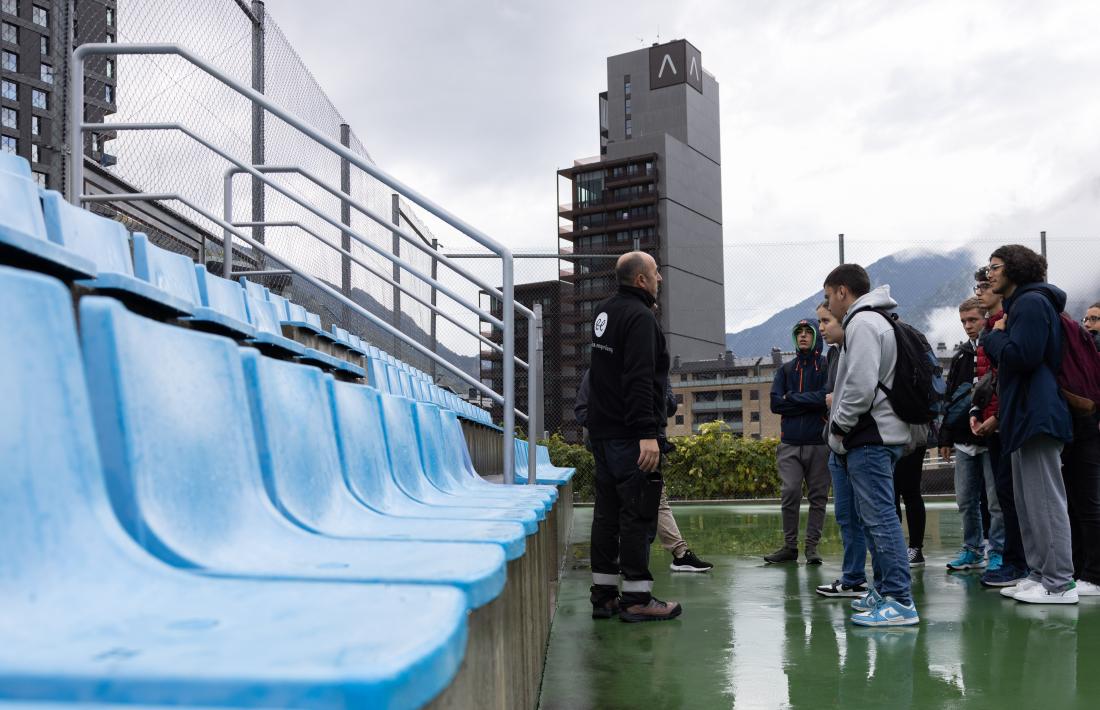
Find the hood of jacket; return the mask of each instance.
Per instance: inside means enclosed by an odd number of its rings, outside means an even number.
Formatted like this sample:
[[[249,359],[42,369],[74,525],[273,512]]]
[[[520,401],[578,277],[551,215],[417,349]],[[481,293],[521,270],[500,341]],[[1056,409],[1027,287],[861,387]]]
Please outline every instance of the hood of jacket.
[[[1062,313],[1065,309],[1067,301],[1067,294],[1055,285],[1044,282],[1036,282],[1018,286],[1011,296],[1004,300],[1004,311],[1010,311],[1011,304],[1017,301],[1023,294],[1034,292],[1039,293],[1048,299],[1054,308],[1056,313]]]
[[[849,321],[856,312],[862,309],[873,308],[883,309],[889,311],[896,309],[898,303],[890,296],[890,286],[885,284],[873,289],[856,300],[849,308],[844,318],[843,325],[846,327]]]
[[[799,360],[803,362],[814,362],[821,356],[823,349],[823,341],[819,331],[816,325],[812,320],[806,319],[802,319],[795,324],[791,331],[791,335],[794,349]],[[813,342],[809,351],[804,352],[799,350],[797,340],[797,331],[804,327],[809,328],[813,334]]]

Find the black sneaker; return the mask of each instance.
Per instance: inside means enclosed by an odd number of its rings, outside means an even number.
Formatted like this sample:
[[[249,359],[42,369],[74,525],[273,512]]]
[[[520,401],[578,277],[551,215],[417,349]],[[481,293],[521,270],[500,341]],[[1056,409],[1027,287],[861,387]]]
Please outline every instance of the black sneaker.
[[[785,546],[768,555],[764,556],[765,561],[772,564],[776,563],[795,562],[798,560],[798,549]]]
[[[866,595],[868,590],[866,583],[849,586],[844,584],[838,579],[830,584],[818,586],[814,589],[817,593],[823,596],[832,598],[839,597],[862,597]]]
[[[818,553],[816,546],[807,546],[805,550],[805,555],[807,564],[812,565],[821,565],[824,561]]]
[[[712,569],[714,565],[699,558],[689,549],[680,557],[674,557],[670,567],[671,571],[703,573]]]
[[[618,597],[612,597],[601,602],[592,602],[592,619],[608,619],[613,617],[620,612],[620,601]]]
[[[619,610],[620,621],[629,623],[638,622],[668,620],[678,617],[682,612],[682,606],[675,601],[663,602],[653,596],[647,604],[633,605]]]
[[[924,565],[926,561],[922,553],[921,548],[908,548],[908,562],[910,567]]]

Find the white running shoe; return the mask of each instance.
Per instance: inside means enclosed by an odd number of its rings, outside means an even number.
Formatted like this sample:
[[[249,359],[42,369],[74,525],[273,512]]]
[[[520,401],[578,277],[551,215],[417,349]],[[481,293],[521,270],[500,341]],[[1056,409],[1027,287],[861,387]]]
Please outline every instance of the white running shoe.
[[[1040,582],[1036,582],[1029,579],[1025,579],[1013,586],[1004,587],[999,590],[1001,595],[1011,599],[1015,599],[1017,594],[1034,586],[1041,586]]]
[[[1100,585],[1078,579],[1076,582],[1076,590],[1079,597],[1094,596],[1100,596]]]
[[[1077,589],[1073,587],[1060,592],[1051,592],[1039,583],[1015,594],[1014,598],[1018,602],[1034,604],[1077,604],[1079,600]]]

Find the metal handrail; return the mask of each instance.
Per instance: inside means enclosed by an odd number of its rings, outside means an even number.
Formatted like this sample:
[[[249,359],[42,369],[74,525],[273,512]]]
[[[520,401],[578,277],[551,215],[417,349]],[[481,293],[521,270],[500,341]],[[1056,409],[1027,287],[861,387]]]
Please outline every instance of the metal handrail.
[[[171,44],[143,44],[89,43],[77,47],[72,54],[70,72],[71,86],[82,87],[84,83],[84,62],[87,57],[101,55],[175,55],[187,61],[224,85],[271,113],[330,151],[407,198],[476,242],[500,255],[503,270],[501,296],[504,320],[503,396],[504,436],[502,460],[505,483],[514,483],[514,412],[515,392],[514,333],[516,304],[514,298],[514,266],[511,250],[370,163],[346,147],[330,139],[251,88],[244,86],[184,48]],[[79,205],[83,197],[83,172],[82,129],[84,122],[84,91],[70,91],[70,123],[68,127],[69,145],[73,147],[68,157],[70,200]],[[530,410],[536,411],[532,400]],[[227,250],[227,257],[231,258],[231,250]],[[530,313],[529,317],[533,322],[534,314]]]
[[[86,203],[177,201],[224,229],[229,231],[253,248],[276,262],[283,264],[291,271],[312,285],[338,300],[390,334],[402,340],[441,365],[497,403],[504,404],[504,397],[485,385],[382,319],[319,279],[288,263],[269,248],[253,239],[232,225],[210,213],[178,193],[125,193],[121,194],[98,194],[81,196]]]
[[[250,221],[231,223],[236,227],[284,227],[297,228],[348,258],[389,285],[400,290],[414,300],[455,325],[475,338],[499,352],[503,352],[503,347],[492,341],[421,296],[375,267],[349,252],[325,239],[321,234],[296,221]],[[517,357],[515,361],[525,367],[528,364]],[[234,272],[234,275],[246,275],[245,272]]]

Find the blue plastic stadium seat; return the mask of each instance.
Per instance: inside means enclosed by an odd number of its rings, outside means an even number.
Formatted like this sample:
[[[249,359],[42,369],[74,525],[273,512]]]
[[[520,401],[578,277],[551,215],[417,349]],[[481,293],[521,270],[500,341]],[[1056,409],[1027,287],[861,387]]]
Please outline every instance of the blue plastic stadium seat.
[[[94,279],[78,281],[77,284],[97,292],[116,296],[135,309],[163,317],[172,317],[190,314],[186,304],[176,297],[135,275],[130,247],[129,234],[122,224],[70,205],[58,192],[44,190],[42,201],[46,228],[51,240],[95,263],[97,273]]]
[[[346,483],[356,498],[365,505],[389,516],[435,520],[520,521],[528,535],[538,531],[536,516],[528,511],[517,516],[507,510],[484,508],[428,505],[411,497],[407,491],[427,484],[411,421],[397,423],[385,421],[382,410],[382,399],[387,397],[371,387],[338,382],[333,385],[333,392],[339,444],[345,468]]]
[[[517,502],[534,509],[551,510],[554,498],[542,489],[519,486],[476,486],[465,474],[461,459],[461,454],[451,449],[447,444],[448,439],[443,431],[439,408],[429,403],[416,403],[414,407],[421,455],[429,480],[439,489],[457,496],[470,494]]]
[[[466,597],[458,590],[447,586],[302,583],[215,579],[175,569],[146,554],[119,525],[104,481],[69,292],[58,280],[0,266],[0,318],[9,337],[0,338],[0,388],[5,400],[0,412],[0,554],[2,558],[0,632],[0,696],[10,703],[36,701],[121,704],[338,708],[421,706],[449,684],[461,661],[466,640]],[[171,427],[203,426],[199,416],[172,422]],[[125,445],[141,449],[139,431]],[[175,495],[154,489],[147,496]]]
[[[392,391],[389,388],[389,383],[386,364],[379,358],[370,356],[367,360],[366,367],[368,384],[381,392],[388,394]]]
[[[305,532],[282,515],[267,495],[260,466],[239,348],[233,340],[155,322],[126,311],[112,299],[84,298],[80,305],[83,347],[93,410],[108,484],[124,527],[138,542],[167,563],[216,576],[268,579],[328,580],[432,584],[444,579],[466,593],[470,609],[486,604],[500,593],[505,582],[504,553],[499,547],[475,544],[337,540]]]
[[[33,179],[29,164],[25,159],[6,153],[0,153],[0,263],[50,274],[68,280],[94,278],[96,271],[94,262],[50,241],[43,216],[39,189]]]
[[[266,353],[271,353],[286,357],[302,356],[306,351],[305,346],[293,340],[282,335],[280,323],[275,305],[264,298],[257,298],[246,289],[245,299],[248,311],[249,323],[254,327],[256,332],[251,343]]]
[[[554,469],[550,467],[543,467],[539,466],[536,471],[536,483],[561,486],[569,483],[575,473],[575,469]],[[529,479],[528,464],[529,446],[527,441],[516,438],[514,442],[515,459],[515,480],[526,484]]]
[[[236,338],[253,338],[256,334],[256,329],[248,323],[248,312],[243,288],[237,283],[209,273],[204,265],[195,263],[194,268],[200,296],[200,305],[193,310],[193,322],[205,329]]]
[[[499,508],[526,520],[531,513],[539,520],[545,519],[545,508],[540,505],[536,509],[524,503],[498,499],[470,492],[453,493],[445,492],[435,485],[431,472],[419,449],[419,439],[428,434],[418,428],[414,412],[415,403],[407,398],[390,395],[382,395],[382,410],[389,442],[393,448],[409,446],[414,448],[414,454],[422,463],[422,475],[400,475],[399,466],[394,466],[399,485],[413,498],[429,505],[492,508]]]
[[[268,298],[268,292],[267,288],[242,276],[238,278],[240,283],[245,290],[246,296],[266,301]]]
[[[145,234],[135,233],[132,238],[133,252],[133,267],[135,276],[161,290],[174,300],[177,310],[183,313],[191,314],[200,302],[200,295],[193,260],[186,256],[153,245]]]
[[[413,540],[437,542],[476,542],[502,547],[508,559],[519,558],[525,549],[523,526],[519,523],[450,521],[446,523],[390,518],[372,510],[356,500],[346,485],[336,434],[332,396],[333,379],[312,367],[267,358],[246,349],[243,357],[255,430],[266,489],[278,508],[294,522],[309,531],[336,537]],[[448,546],[439,546],[441,555],[448,554]],[[354,430],[347,435],[360,436]]]
[[[452,456],[460,463],[456,475],[464,475],[478,486],[499,486],[500,484],[492,483],[484,479],[476,470],[473,464],[462,429],[461,425],[456,414],[447,410],[440,410],[440,414],[443,431],[443,437],[448,456]],[[557,485],[547,485],[537,484],[529,487],[546,492],[550,497],[551,501],[556,501],[558,497]]]

